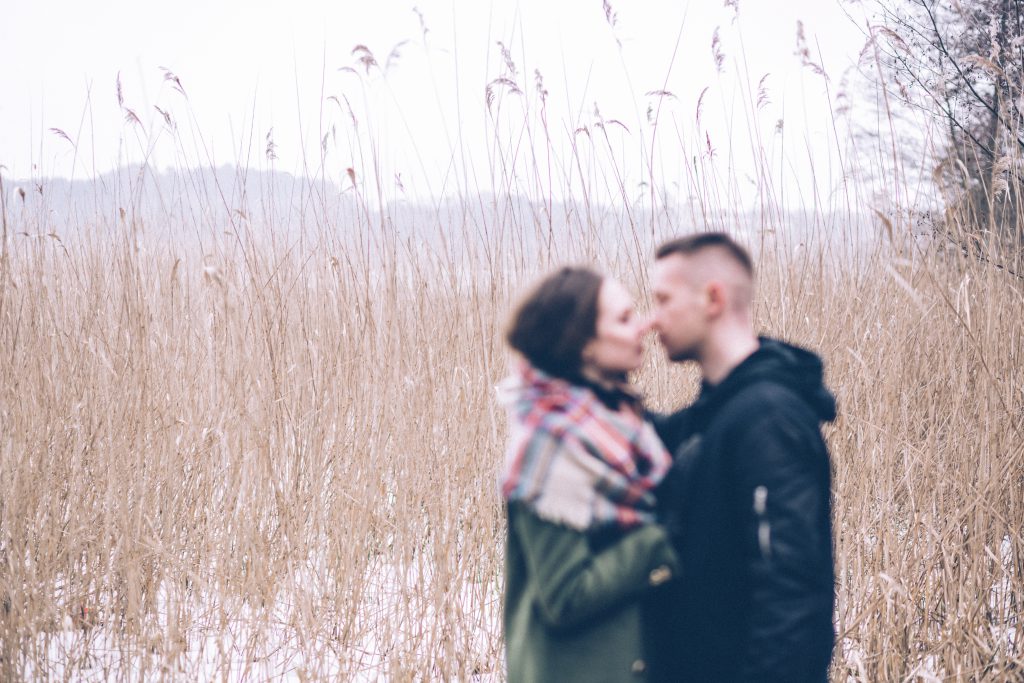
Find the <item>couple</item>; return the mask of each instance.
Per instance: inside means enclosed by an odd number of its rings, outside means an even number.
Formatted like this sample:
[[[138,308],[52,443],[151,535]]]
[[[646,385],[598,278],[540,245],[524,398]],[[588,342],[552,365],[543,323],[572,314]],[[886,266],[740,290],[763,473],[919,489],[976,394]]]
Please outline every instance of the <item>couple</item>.
[[[753,269],[748,253],[725,234],[704,233],[669,241],[658,249],[653,271],[653,309],[649,321],[641,321],[624,286],[585,268],[564,268],[548,276],[519,304],[507,332],[507,341],[522,357],[516,372],[499,389],[511,415],[511,436],[501,483],[508,519],[504,620],[508,681],[700,681],[825,682],[833,646],[833,573],[829,458],[819,425],[835,417],[835,401],[822,382],[822,362],[808,351],[753,333]],[[642,364],[642,335],[654,330],[671,361],[696,361],[704,377],[694,404],[668,416],[648,414],[625,377]]]

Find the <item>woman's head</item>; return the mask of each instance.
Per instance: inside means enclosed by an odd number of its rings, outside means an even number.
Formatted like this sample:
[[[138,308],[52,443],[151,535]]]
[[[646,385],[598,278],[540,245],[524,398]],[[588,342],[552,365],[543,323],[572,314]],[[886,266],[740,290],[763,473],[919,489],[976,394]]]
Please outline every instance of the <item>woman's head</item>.
[[[639,366],[642,360],[641,323],[635,313],[632,298],[622,285],[587,268],[577,267],[563,267],[541,280],[520,303],[513,316],[506,337],[509,344],[537,368],[553,376],[575,381],[596,372],[599,377],[620,377]]]

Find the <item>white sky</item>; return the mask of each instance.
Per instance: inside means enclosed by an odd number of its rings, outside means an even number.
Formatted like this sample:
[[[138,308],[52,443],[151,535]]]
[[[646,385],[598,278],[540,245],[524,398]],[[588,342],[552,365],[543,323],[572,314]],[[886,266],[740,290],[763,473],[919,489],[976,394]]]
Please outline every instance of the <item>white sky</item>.
[[[795,57],[797,21],[802,19],[812,57],[825,66],[833,100],[863,44],[862,28],[848,18],[837,0],[738,0],[738,12],[719,1],[618,0],[612,3],[618,25],[610,27],[600,0],[337,0],[333,2],[253,0],[150,2],[143,0],[6,2],[0,13],[0,164],[6,177],[89,176],[145,157],[157,167],[235,162],[266,168],[266,136],[272,128],[279,170],[315,173],[322,139],[331,129],[323,173],[342,184],[348,167],[371,174],[369,144],[375,145],[383,177],[402,180],[403,192],[421,196],[450,192],[452,183],[486,191],[491,182],[478,176],[494,168],[495,120],[501,121],[499,148],[513,150],[524,119],[523,102],[532,113],[533,135],[542,134],[533,71],[541,71],[549,96],[545,112],[556,152],[569,149],[575,128],[594,125],[596,105],[605,120],[618,119],[630,130],[613,134],[615,148],[637,163],[652,131],[643,129],[646,108],[659,102],[644,93],[665,88],[677,97],[663,100],[663,122],[659,130],[658,162],[673,166],[692,158],[697,140],[711,139],[722,160],[730,145],[750,151],[750,130],[760,130],[763,148],[800,177],[810,157],[819,173],[828,162],[832,123],[824,82]],[[506,74],[497,41],[509,47],[524,95],[501,99],[501,114],[490,120],[484,100],[485,84]],[[339,68],[356,65],[353,46],[365,44],[383,66],[393,47],[406,41],[385,77],[377,69],[359,76]],[[722,73],[716,72],[711,43],[717,27],[724,59]],[[755,107],[757,84],[764,75],[768,102]],[[187,96],[177,93],[160,68],[177,75]],[[349,114],[337,104],[347,99],[360,125],[354,135]],[[695,120],[696,102],[706,87],[701,126]],[[115,84],[120,73],[125,110],[118,107]],[[734,151],[737,177],[750,161]],[[172,115],[176,130],[166,127],[156,106]],[[774,132],[777,120],[785,120],[785,142]],[[142,127],[125,121],[128,108],[138,115]],[[424,41],[416,6],[429,30]],[[64,130],[75,146],[51,131]]]

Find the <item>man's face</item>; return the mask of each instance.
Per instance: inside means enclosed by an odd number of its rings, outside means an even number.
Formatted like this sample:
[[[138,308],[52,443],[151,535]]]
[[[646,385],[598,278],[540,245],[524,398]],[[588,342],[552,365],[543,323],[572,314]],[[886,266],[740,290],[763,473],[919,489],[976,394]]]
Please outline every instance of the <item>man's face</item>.
[[[657,333],[669,359],[675,361],[698,360],[707,335],[706,291],[694,280],[688,257],[678,254],[673,254],[655,261],[652,278],[653,307],[647,327]]]

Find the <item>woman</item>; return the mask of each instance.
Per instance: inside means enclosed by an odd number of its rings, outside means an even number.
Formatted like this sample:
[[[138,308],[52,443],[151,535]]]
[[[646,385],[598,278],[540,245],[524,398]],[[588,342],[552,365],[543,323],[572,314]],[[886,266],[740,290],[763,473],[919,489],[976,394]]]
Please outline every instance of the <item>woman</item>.
[[[518,306],[507,333],[507,343],[523,357],[517,371],[499,387],[511,415],[511,435],[501,486],[508,516],[504,619],[509,683],[525,681],[603,681],[646,680],[647,667],[643,650],[641,602],[648,590],[670,578],[677,564],[665,531],[654,523],[654,489],[669,468],[670,458],[650,425],[641,416],[641,408],[625,377],[642,364],[642,329],[631,298],[622,285],[585,268],[563,268],[545,278]]]

